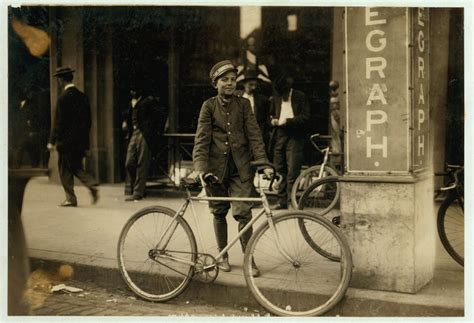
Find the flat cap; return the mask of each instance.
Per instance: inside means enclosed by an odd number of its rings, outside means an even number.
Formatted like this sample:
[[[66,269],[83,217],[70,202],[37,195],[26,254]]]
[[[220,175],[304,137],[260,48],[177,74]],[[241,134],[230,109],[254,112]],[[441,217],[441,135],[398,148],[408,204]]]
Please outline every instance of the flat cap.
[[[212,82],[214,83],[218,78],[224,74],[229,71],[235,71],[237,74],[237,69],[233,63],[229,60],[224,60],[217,63],[211,68],[210,73],[209,75]]]
[[[63,75],[73,73],[76,71],[74,70],[69,67],[57,67],[55,73],[52,75],[56,77]]]

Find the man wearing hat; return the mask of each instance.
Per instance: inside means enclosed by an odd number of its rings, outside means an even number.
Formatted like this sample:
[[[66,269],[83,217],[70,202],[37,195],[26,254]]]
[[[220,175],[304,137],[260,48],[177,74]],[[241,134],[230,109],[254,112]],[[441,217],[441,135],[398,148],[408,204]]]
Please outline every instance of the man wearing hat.
[[[143,199],[145,193],[146,183],[148,175],[149,161],[151,154],[155,147],[159,135],[163,130],[166,121],[165,110],[159,106],[158,100],[154,97],[146,93],[146,83],[142,80],[136,80],[131,87],[130,93],[132,98],[129,105],[125,120],[121,126],[128,131],[128,136],[129,140],[127,149],[126,162],[126,168],[130,181],[132,195],[124,200],[127,201],[137,201]]]
[[[68,67],[59,67],[53,75],[58,79],[59,87],[64,91],[58,98],[54,123],[47,148],[51,150],[55,145],[58,152],[58,162],[60,179],[66,195],[66,200],[59,206],[66,207],[73,207],[77,206],[77,200],[74,190],[74,175],[90,190],[92,198],[92,204],[96,203],[98,199],[97,183],[92,176],[84,171],[82,163],[85,153],[89,148],[89,135],[91,124],[91,114],[89,101],[86,95],[77,89],[72,82],[74,70]]]
[[[214,196],[250,197],[253,191],[253,180],[254,174],[250,166],[251,156],[257,161],[268,162],[260,130],[248,100],[234,95],[236,84],[236,69],[232,62],[227,59],[214,65],[210,72],[210,78],[213,86],[217,91],[217,96],[208,99],[203,104],[200,112],[193,153],[194,170],[201,174],[212,173],[219,178],[218,183],[206,186],[207,195]],[[214,216],[213,220],[217,243],[219,251],[227,246],[227,225],[226,216],[230,206],[229,202],[209,201],[210,209]],[[238,223],[239,232],[251,219],[251,204],[244,202],[233,202],[233,217]],[[231,271],[227,253],[219,262],[219,267],[224,271]],[[243,252],[253,232],[249,229],[240,239]],[[252,260],[253,276],[259,276],[258,268]],[[268,168],[264,170],[266,176],[272,177],[272,169]]]
[[[293,80],[288,74],[283,73],[274,80],[274,88],[277,95],[273,96],[270,107],[271,123],[272,128],[270,136],[270,151],[273,151],[273,162],[278,173],[284,176],[284,181],[280,184],[278,192],[278,203],[273,209],[287,209],[292,186],[299,174],[303,161],[303,153],[304,143],[306,136],[306,125],[310,116],[310,112],[308,102],[304,93],[292,88]]]
[[[258,76],[256,71],[252,70],[247,70],[244,74],[243,80],[241,81],[244,88],[243,92],[238,95],[249,100],[253,112],[255,116],[261,132],[265,146],[267,148],[268,140],[268,131],[269,109],[269,101],[267,97],[261,94],[256,92],[258,84]]]

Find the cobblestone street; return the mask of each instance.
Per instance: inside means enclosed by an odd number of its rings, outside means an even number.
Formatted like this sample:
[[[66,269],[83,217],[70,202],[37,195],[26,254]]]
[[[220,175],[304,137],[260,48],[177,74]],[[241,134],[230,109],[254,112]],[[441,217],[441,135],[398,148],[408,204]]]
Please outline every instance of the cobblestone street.
[[[49,294],[36,295],[36,299],[44,299],[44,303],[32,311],[32,315],[45,316],[179,316],[263,316],[266,314],[255,309],[248,308],[213,306],[204,304],[195,299],[186,300],[185,296],[165,303],[153,303],[138,299],[133,296],[130,291],[126,291],[120,288],[108,288],[98,287],[91,283],[87,283],[76,281],[67,281],[65,285],[82,288],[84,292],[70,293],[61,291]]]

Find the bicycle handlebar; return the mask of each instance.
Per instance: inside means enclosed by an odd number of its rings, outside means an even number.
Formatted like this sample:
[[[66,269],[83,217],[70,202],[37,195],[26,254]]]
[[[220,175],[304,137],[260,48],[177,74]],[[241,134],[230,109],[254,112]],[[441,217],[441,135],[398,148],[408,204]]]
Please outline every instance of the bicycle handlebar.
[[[450,185],[449,186],[440,188],[441,191],[446,191],[451,190],[459,186],[459,179],[458,174],[462,172],[464,169],[464,167],[463,166],[455,165],[450,165],[448,164],[447,166],[448,170],[448,174],[450,174],[452,173],[454,178],[454,182]],[[453,171],[454,169],[454,173]]]
[[[310,139],[311,144],[315,147],[317,151],[324,155],[326,152],[327,150],[328,154],[332,154],[331,153],[329,150],[329,145],[325,148],[321,149],[316,142],[317,139],[326,140],[330,141],[332,137],[329,135],[322,135],[318,133],[316,134],[311,135],[309,139]]]

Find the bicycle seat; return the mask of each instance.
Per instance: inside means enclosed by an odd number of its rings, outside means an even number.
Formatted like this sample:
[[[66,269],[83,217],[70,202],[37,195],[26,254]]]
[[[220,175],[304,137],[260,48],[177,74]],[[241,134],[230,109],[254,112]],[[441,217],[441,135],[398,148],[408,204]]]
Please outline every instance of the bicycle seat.
[[[197,178],[189,177],[185,177],[187,178],[181,178],[180,182],[183,187],[190,189],[198,189],[202,188],[202,186],[201,181]],[[211,173],[208,173],[203,176],[204,183],[209,184],[214,184],[218,182],[218,177]]]
[[[187,178],[181,178],[180,182],[182,186],[183,186],[188,189],[198,189],[201,187],[201,183],[195,179],[186,177]]]

